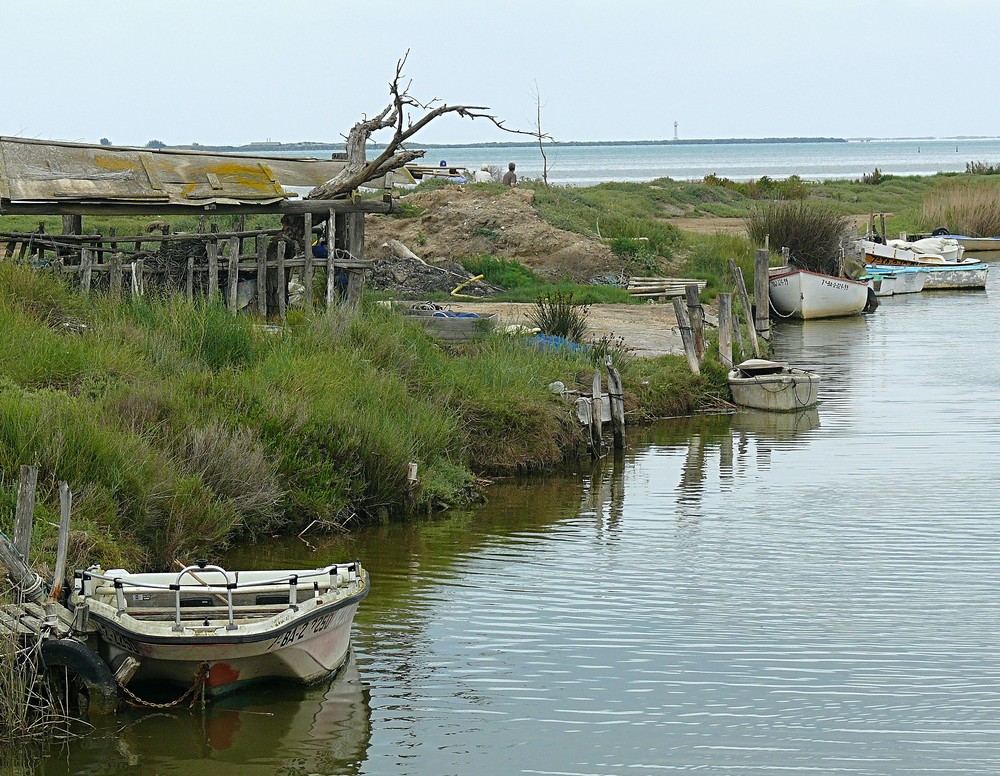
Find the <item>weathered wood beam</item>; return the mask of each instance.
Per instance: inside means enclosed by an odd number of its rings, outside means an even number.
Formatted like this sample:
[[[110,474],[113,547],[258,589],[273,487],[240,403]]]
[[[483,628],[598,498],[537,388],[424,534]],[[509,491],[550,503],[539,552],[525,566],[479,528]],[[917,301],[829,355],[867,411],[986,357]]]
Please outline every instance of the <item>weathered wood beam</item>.
[[[199,206],[164,204],[125,204],[59,201],[55,202],[12,202],[8,200],[0,200],[0,215],[148,216],[195,215],[204,212],[213,215],[270,213],[275,214],[328,214],[330,210],[341,213],[360,212],[364,213],[387,214],[401,212],[396,200],[360,200],[356,202],[345,198],[344,200],[306,200],[257,205],[253,204],[228,205],[222,204]]]

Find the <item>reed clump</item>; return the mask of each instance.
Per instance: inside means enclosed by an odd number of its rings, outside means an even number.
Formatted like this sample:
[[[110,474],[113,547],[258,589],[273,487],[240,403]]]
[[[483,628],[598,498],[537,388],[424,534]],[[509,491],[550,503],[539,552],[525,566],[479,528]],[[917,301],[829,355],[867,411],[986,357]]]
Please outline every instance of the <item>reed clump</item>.
[[[952,233],[978,237],[988,237],[1000,235],[1000,184],[990,181],[976,181],[950,180],[928,191],[922,202],[922,221],[935,227],[944,226]]]
[[[794,267],[827,274],[835,274],[841,254],[841,246],[850,224],[849,218],[825,206],[804,202],[771,203],[753,208],[744,221],[748,235],[753,243],[762,248],[767,241],[773,250],[789,248],[789,263]]]

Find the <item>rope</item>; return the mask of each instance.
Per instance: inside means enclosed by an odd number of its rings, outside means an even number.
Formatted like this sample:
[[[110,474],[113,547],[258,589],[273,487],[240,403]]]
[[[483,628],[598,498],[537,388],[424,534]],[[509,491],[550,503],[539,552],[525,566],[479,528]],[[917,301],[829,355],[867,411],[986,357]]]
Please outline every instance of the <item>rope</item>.
[[[172,708],[178,706],[189,696],[199,688],[204,689],[204,685],[208,675],[209,669],[209,663],[203,662],[199,666],[196,672],[193,685],[174,701],[163,703],[157,703],[143,699],[138,696],[126,687],[125,684],[119,682],[119,686],[137,706],[144,707],[163,709]],[[191,704],[194,705],[194,698]]]

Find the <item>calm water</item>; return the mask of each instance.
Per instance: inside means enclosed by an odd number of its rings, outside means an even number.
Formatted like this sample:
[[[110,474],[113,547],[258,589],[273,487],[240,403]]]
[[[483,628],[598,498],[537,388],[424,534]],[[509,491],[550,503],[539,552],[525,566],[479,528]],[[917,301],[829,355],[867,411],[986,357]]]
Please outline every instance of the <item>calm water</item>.
[[[549,181],[556,184],[589,186],[608,181],[647,181],[662,177],[685,180],[702,178],[712,173],[735,180],[763,177],[782,178],[795,174],[809,180],[836,179],[857,179],[878,167],[884,174],[907,175],[932,175],[938,172],[965,172],[967,162],[1000,163],[1000,139],[952,140],[925,140],[886,140],[834,143],[691,145],[655,145],[554,146],[546,149],[549,165]],[[541,178],[542,161],[537,148],[518,146],[428,148],[423,162],[430,164],[446,163],[476,169],[485,162],[505,170],[508,162],[515,161],[519,175],[531,178]]]
[[[885,299],[875,315],[841,321],[782,324],[774,336],[781,356],[823,373],[819,410],[789,417],[747,413],[667,422],[634,433],[626,455],[540,479],[497,484],[486,507],[339,539],[313,553],[301,540],[247,550],[229,559],[235,564],[318,565],[327,559],[360,556],[372,572],[373,590],[355,622],[355,664],[337,681],[311,689],[273,689],[234,698],[203,716],[186,712],[128,715],[46,763],[46,773],[257,773],[630,775],[696,771],[719,774],[996,774],[1000,769],[1000,460],[1000,369],[991,337],[1000,324],[995,272],[988,292],[928,293]]]

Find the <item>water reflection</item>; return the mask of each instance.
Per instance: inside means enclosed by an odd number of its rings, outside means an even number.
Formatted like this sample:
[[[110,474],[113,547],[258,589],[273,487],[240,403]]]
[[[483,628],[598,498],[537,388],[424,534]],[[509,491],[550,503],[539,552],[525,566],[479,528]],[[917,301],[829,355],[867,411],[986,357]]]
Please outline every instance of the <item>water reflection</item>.
[[[133,774],[141,767],[141,772],[234,774],[319,773],[361,774],[371,736],[369,693],[359,675],[354,654],[334,680],[306,688],[277,683],[217,700],[204,709],[185,709],[157,711],[130,709],[121,717],[106,721],[92,734],[70,746],[65,756],[49,759],[45,774],[90,774],[102,776]]]

